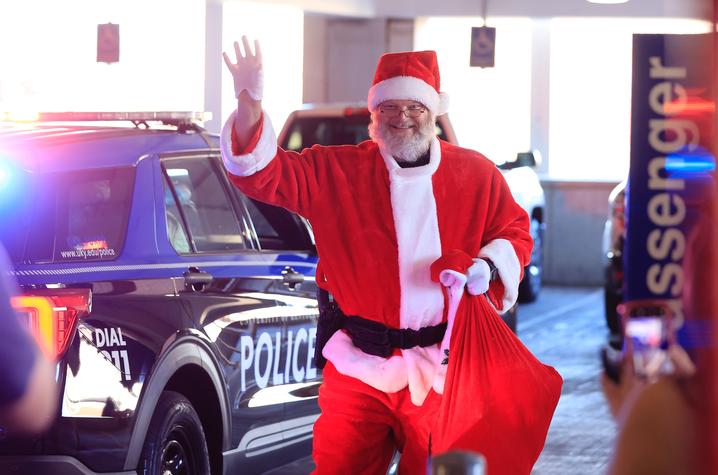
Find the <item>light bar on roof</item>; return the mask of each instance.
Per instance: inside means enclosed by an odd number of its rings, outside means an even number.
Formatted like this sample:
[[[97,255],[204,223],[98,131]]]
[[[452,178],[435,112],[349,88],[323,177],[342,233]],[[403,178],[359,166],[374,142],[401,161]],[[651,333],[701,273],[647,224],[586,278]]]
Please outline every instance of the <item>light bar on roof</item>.
[[[172,111],[148,111],[146,112],[45,112],[33,113],[32,115],[24,114],[20,116],[12,112],[0,112],[0,120],[15,121],[69,122],[98,121],[151,121],[174,122],[205,122],[211,120],[212,116],[212,112]]]
[[[153,112],[149,111],[147,112],[42,112],[38,114],[38,120],[43,121],[120,121],[124,120],[131,121],[182,121],[186,122],[195,121],[206,121],[211,120],[211,112],[169,111],[161,111]]]
[[[30,122],[37,121],[39,116],[37,112],[19,111],[0,111],[0,122]]]

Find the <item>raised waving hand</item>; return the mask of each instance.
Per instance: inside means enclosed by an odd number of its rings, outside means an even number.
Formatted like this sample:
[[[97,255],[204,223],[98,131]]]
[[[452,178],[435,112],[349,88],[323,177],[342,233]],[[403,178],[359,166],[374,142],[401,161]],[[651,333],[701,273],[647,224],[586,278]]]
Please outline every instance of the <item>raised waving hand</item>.
[[[232,75],[234,83],[235,95],[239,99],[241,91],[246,90],[250,97],[256,101],[261,101],[263,93],[263,77],[262,58],[260,46],[257,40],[254,41],[254,54],[252,51],[246,36],[242,36],[244,55],[238,42],[234,41],[234,48],[237,61],[233,63],[225,51],[223,57],[228,69]]]

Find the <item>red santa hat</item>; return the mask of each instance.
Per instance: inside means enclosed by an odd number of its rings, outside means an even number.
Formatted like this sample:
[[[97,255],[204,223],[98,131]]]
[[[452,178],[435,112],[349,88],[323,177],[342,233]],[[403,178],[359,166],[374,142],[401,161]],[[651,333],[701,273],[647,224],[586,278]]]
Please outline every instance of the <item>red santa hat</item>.
[[[412,100],[422,103],[434,114],[439,115],[447,113],[449,104],[448,95],[440,91],[440,78],[437,57],[435,51],[419,51],[415,52],[388,53],[381,56],[378,63],[373,83],[368,95],[368,104],[369,110],[373,111],[383,102],[387,100]]]

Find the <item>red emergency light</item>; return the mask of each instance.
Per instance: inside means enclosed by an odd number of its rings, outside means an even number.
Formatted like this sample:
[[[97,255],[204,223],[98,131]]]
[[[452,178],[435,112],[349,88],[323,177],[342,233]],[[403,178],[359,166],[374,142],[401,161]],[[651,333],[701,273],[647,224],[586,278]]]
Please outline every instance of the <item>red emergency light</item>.
[[[52,361],[57,361],[64,355],[72,339],[78,320],[88,314],[91,310],[91,289],[38,289],[12,299],[11,303],[31,332],[46,357]]]

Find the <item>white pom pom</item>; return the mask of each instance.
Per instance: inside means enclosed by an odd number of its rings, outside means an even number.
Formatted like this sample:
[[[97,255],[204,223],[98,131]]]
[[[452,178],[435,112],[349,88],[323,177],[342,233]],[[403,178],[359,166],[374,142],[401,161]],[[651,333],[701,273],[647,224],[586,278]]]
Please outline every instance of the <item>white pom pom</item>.
[[[450,103],[449,96],[448,94],[444,92],[440,92],[439,95],[439,107],[437,113],[437,115],[441,115],[447,113],[449,108]]]

